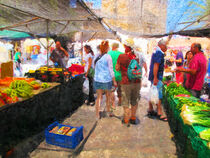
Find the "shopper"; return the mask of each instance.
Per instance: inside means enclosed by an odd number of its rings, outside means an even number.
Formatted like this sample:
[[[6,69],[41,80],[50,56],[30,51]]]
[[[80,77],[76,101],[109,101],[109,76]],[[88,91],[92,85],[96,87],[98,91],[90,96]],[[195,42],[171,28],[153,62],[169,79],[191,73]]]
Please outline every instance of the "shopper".
[[[93,82],[94,70],[92,64],[93,66],[93,63],[94,53],[89,45],[85,45],[84,47],[85,53],[86,51],[86,56],[84,60],[85,62],[85,77],[87,77],[89,81],[89,91],[88,100],[86,102],[87,105],[89,105],[93,106],[95,103],[94,93],[93,88]]]
[[[20,67],[21,61],[21,53],[20,48],[16,48],[15,56],[14,59],[15,57],[14,61],[15,59],[16,69],[19,71],[21,71]]]
[[[183,66],[185,69],[189,68],[189,65],[193,57],[193,53],[191,51],[187,51],[189,52],[186,52],[184,66]],[[183,85],[186,89],[186,84],[185,86],[187,78],[190,78],[186,76],[189,76],[191,74],[184,73],[184,80]]]
[[[163,40],[160,40],[158,43],[158,45],[155,52],[152,55],[150,66],[149,79],[153,85],[157,86],[158,91],[159,95],[159,101],[157,105],[157,111],[158,112],[154,111],[153,106],[151,102],[152,101],[149,101],[149,105],[148,114],[149,118],[151,116],[155,116],[159,119],[163,121],[167,121],[167,120],[166,116],[163,115],[163,111],[161,105],[161,104],[163,97],[162,91],[163,85],[162,81],[163,77],[164,67],[164,57],[165,53],[167,50],[167,42]]]
[[[206,74],[207,68],[207,60],[204,54],[201,49],[201,44],[199,43],[193,43],[191,46],[191,51],[193,54],[194,55],[189,65],[189,68],[187,69],[181,68],[177,69],[177,72],[182,72],[189,73],[189,79],[187,79],[186,84],[186,86],[192,94],[194,96],[198,98],[200,98],[202,88],[204,83],[204,79]]]
[[[121,73],[120,71],[116,71],[115,66],[116,68],[117,60],[120,54],[124,54],[122,52],[118,51],[119,45],[118,43],[113,43],[112,46],[112,50],[107,53],[111,56],[113,64],[113,69],[115,76],[115,77],[117,84],[117,91],[118,101],[118,105],[121,106],[121,89],[120,82],[122,79]],[[111,94],[111,104],[113,109],[115,109],[115,91],[113,90]]]
[[[140,90],[140,80],[138,79],[130,81],[127,74],[127,70],[131,60],[136,58],[132,48],[134,46],[134,42],[133,39],[129,38],[125,41],[124,47],[125,49],[125,53],[120,55],[119,56],[117,61],[116,68],[117,71],[121,71],[122,77],[121,85],[122,101],[122,105],[124,109],[124,115],[122,121],[122,123],[128,126],[129,128],[130,123],[135,124],[137,124],[136,113],[138,105],[138,102]]]
[[[176,51],[176,52],[175,56],[176,55],[175,59],[176,67],[178,68],[182,68],[184,63],[183,53],[180,51]],[[184,79],[183,73],[181,72],[176,72],[176,83],[181,84],[183,83]]]
[[[97,95],[96,106],[96,118],[97,120],[101,118],[100,117],[99,113],[102,97],[103,91],[105,91],[106,97],[106,107],[108,116],[112,116],[112,114],[110,110],[110,98],[112,85],[116,86],[117,88],[117,84],[114,75],[112,59],[110,55],[108,54],[107,53],[109,49],[109,42],[107,41],[102,41],[100,46],[100,50],[101,54],[96,58],[95,63],[95,69],[94,82],[96,90]]]
[[[68,59],[69,56],[67,51],[62,47],[61,46],[60,42],[58,40],[56,43],[56,47],[52,52],[50,58],[55,65],[55,66],[63,68],[65,68],[65,67],[67,63],[65,61],[65,57],[67,57]]]

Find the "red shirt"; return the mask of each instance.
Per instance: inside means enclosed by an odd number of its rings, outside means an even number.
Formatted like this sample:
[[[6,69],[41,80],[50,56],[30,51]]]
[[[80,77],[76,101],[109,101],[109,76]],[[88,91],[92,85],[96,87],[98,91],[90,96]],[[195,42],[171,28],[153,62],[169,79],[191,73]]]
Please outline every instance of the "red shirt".
[[[126,54],[120,54],[117,61],[117,64],[120,65],[120,70],[122,75],[122,79],[121,84],[127,84],[134,83],[138,83],[141,81],[138,79],[134,81],[130,81],[128,78],[127,71],[127,69],[129,65],[131,60],[134,59],[135,59],[136,56],[132,54],[130,54],[124,53]]]
[[[190,61],[189,69],[192,69],[196,70],[196,74],[194,75],[188,74],[187,76],[187,80],[186,84],[187,88],[199,91],[201,90],[204,82],[205,74],[206,76],[207,64],[207,60],[203,53],[204,52],[200,52],[200,53],[195,54],[191,62]]]

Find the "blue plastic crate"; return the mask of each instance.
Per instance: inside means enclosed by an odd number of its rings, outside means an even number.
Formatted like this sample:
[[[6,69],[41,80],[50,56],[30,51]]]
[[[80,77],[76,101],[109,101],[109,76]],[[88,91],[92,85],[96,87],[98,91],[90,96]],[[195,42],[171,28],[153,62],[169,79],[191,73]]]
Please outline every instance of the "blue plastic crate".
[[[57,121],[53,123],[46,128],[48,129],[45,129],[45,135],[46,141],[49,145],[50,144],[66,148],[70,148],[72,149],[76,148],[76,147],[83,139],[83,126],[78,127],[74,127],[72,126],[60,124]],[[48,131],[52,130],[55,126],[58,126],[59,128],[63,126],[64,126],[72,128],[76,128],[76,130],[77,131],[73,132],[72,136],[63,135],[51,133]]]

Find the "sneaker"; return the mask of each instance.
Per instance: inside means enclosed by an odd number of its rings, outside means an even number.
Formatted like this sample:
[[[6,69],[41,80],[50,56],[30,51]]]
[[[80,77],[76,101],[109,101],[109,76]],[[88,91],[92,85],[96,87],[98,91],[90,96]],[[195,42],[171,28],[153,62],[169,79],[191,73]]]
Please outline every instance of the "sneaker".
[[[107,116],[109,117],[113,117],[114,116],[113,112],[107,112]]]
[[[130,122],[126,123],[125,122],[123,118],[122,120],[122,124],[127,125],[125,126],[130,127]]]
[[[129,121],[131,124],[136,125],[140,124],[140,121],[137,117],[135,120],[131,119]]]
[[[130,118],[129,122],[134,125],[137,125],[136,118],[135,120],[131,119]]]

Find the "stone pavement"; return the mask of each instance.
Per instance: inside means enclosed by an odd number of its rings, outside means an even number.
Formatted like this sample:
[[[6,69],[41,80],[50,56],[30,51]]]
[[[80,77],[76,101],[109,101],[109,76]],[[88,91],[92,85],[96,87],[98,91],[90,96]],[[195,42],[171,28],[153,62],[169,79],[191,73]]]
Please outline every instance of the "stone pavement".
[[[63,121],[63,125],[64,124],[75,126],[84,126],[84,139],[82,143],[74,150],[72,150],[51,145],[48,144],[44,141],[39,144],[35,150],[30,153],[28,157],[35,158],[66,158],[70,157],[87,158],[176,158],[176,148],[174,143],[171,139],[172,135],[168,124],[169,123],[154,119],[149,119],[146,115],[148,104],[146,98],[147,94],[145,92],[144,94],[139,102],[139,107],[137,112],[137,116],[140,120],[140,124],[127,127],[122,124],[120,119],[116,117],[107,117],[100,119],[97,123],[95,120],[95,106],[93,107],[85,105],[81,106],[73,115]],[[123,108],[118,106],[114,112],[115,115],[121,117],[123,113]],[[100,108],[104,110],[104,105]]]

